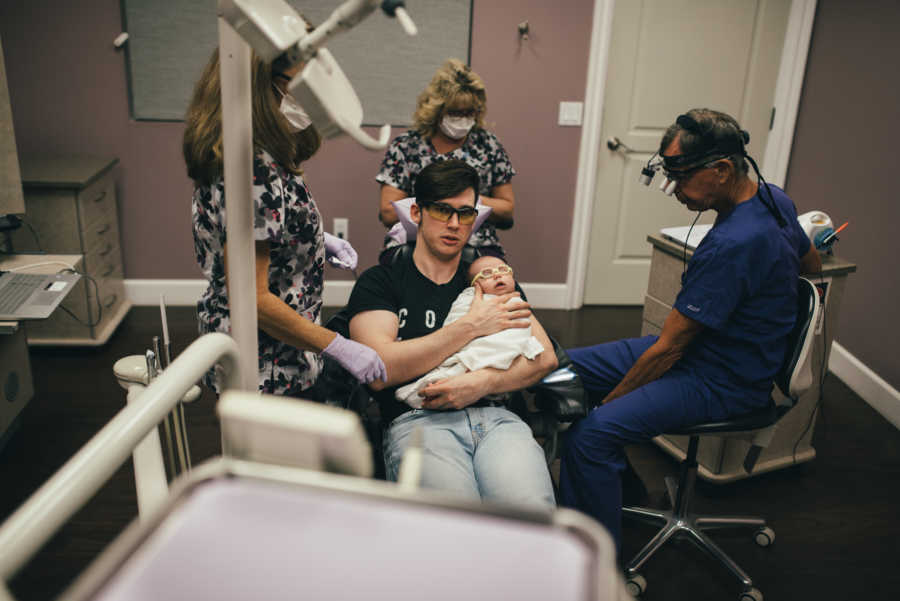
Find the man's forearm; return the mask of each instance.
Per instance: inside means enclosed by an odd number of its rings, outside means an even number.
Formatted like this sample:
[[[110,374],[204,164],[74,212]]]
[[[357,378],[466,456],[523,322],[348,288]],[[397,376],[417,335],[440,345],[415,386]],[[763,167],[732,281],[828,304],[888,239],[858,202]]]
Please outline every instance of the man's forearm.
[[[482,368],[430,384],[420,392],[424,396],[423,407],[427,409],[444,410],[463,409],[487,395],[513,391],[527,387],[537,382],[557,365],[556,357],[551,348],[543,352],[531,361],[519,356],[508,369]]]
[[[351,334],[353,339],[373,347],[385,363],[389,379],[386,383],[376,381],[371,386],[377,390],[410,381],[428,372],[438,366],[448,357],[460,349],[475,337],[474,328],[465,321],[457,321],[422,337],[413,339],[387,342],[376,342],[351,327]]]
[[[644,385],[656,380],[668,371],[678,360],[682,355],[681,351],[670,347],[666,348],[658,341],[645,351],[632,366],[619,383],[601,402],[606,403],[629,393]]]
[[[507,370],[500,370],[487,368],[492,374],[489,387],[484,394],[498,394],[525,389],[535,384],[557,367],[558,362],[552,348],[541,353],[531,361],[523,356],[518,356]]]

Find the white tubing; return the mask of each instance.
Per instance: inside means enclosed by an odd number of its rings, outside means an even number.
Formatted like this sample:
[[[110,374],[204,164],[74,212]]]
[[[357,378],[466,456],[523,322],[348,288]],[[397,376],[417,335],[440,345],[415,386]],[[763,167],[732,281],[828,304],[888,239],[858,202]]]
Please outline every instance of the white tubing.
[[[157,429],[153,428],[147,435],[135,448],[132,454],[139,514],[142,519],[151,514],[165,499],[168,493],[167,477],[163,463],[162,452],[159,436]],[[133,384],[128,388],[127,398],[128,404],[140,403],[145,386],[138,384]]]
[[[225,388],[237,388],[238,348],[234,340],[225,334],[215,333],[202,336],[187,348],[160,377],[153,381],[141,395],[141,402],[129,405],[123,409],[86,444],[12,515],[0,527],[0,587],[28,561],[40,548],[115,472],[130,455],[132,451],[165,416],[204,373],[217,362],[224,368]]]

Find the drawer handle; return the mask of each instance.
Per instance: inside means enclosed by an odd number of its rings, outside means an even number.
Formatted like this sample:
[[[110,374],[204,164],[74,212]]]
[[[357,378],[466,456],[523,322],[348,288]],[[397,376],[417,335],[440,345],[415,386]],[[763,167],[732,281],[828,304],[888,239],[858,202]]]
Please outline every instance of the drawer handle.
[[[112,274],[115,269],[115,267],[111,265],[109,265],[105,271],[101,274],[100,275],[101,278],[104,278]]]
[[[111,243],[107,243],[106,248],[98,254],[101,256],[105,256],[109,254],[113,249],[113,247]]]
[[[105,223],[101,228],[97,230],[97,234],[101,235],[106,233],[107,232],[111,229],[111,225],[109,223]]]
[[[99,196],[95,198],[93,202],[98,203],[104,199],[106,195],[106,191],[104,190],[105,191],[101,192]]]
[[[117,294],[112,294],[111,296],[106,299],[103,303],[104,308],[108,309],[114,305],[116,303],[117,299]]]

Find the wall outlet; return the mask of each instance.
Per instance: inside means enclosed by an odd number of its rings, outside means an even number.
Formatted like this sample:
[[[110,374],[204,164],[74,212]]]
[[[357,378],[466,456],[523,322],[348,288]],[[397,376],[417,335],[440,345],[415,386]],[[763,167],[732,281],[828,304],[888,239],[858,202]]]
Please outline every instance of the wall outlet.
[[[348,241],[348,218],[334,218],[333,223],[333,235]]]

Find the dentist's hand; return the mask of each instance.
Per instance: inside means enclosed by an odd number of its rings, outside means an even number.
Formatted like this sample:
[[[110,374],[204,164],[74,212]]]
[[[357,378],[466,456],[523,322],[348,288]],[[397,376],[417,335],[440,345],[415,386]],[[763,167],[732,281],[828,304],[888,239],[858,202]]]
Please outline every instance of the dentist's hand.
[[[387,381],[386,368],[382,360],[375,350],[363,344],[345,338],[338,333],[324,350],[323,354],[337,361],[358,380],[363,383],[368,384],[376,380]]]
[[[349,242],[332,234],[324,232],[324,241],[326,252],[326,259],[333,265],[339,268],[351,270],[357,268],[358,259],[358,255]]]

